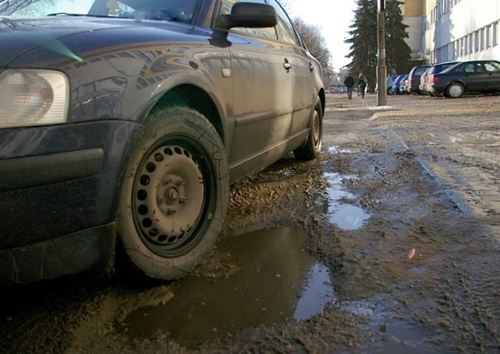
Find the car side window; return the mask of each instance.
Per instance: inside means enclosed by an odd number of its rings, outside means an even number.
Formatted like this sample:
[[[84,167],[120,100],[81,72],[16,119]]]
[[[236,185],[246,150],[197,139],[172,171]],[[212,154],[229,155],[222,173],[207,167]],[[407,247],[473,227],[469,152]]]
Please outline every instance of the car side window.
[[[500,71],[500,66],[498,63],[492,62],[485,62],[484,65],[485,71],[491,73]]]
[[[300,46],[301,43],[293,25],[291,21],[288,16],[278,2],[274,0],[268,0],[268,3],[274,7],[277,13],[278,17],[278,23],[277,28],[280,39],[285,42]]]
[[[462,64],[456,66],[451,68],[448,72],[453,73],[460,74],[464,73],[464,65]]]
[[[249,34],[263,38],[277,40],[277,35],[276,30],[273,26],[268,28],[234,28],[233,30],[236,32],[245,32]],[[265,4],[266,2],[263,0],[221,0],[221,7],[220,14],[230,14],[233,5],[238,2],[248,2]]]
[[[466,63],[464,67],[464,72],[467,74],[471,74],[476,72],[476,63]]]

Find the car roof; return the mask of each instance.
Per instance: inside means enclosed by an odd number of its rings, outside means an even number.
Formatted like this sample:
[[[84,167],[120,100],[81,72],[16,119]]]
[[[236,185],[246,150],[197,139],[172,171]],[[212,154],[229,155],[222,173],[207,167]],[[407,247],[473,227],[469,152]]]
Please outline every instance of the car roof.
[[[431,67],[433,65],[427,64],[421,64],[423,65],[418,65],[413,67],[410,71],[410,73],[420,69]]]
[[[480,59],[476,60],[472,60],[460,61],[440,72],[442,73],[446,73],[453,70],[458,66],[463,64],[470,63],[482,63],[495,62],[500,64],[500,61],[492,59]]]
[[[419,76],[424,72],[430,67],[433,65],[426,64],[422,64],[424,65],[419,65],[412,68],[409,74],[409,76],[413,77],[414,75]]]
[[[433,68],[428,70],[434,74],[435,73],[442,72],[450,67],[451,67],[457,64],[461,63],[461,61],[446,61],[448,62],[443,62],[434,64],[432,67]]]
[[[439,74],[444,73],[446,73],[452,70],[463,63],[465,62],[462,61],[460,61],[448,67],[444,70],[439,73]]]
[[[442,62],[434,64],[435,67],[446,66],[454,65],[458,63],[461,63],[461,61],[445,61],[447,62]]]

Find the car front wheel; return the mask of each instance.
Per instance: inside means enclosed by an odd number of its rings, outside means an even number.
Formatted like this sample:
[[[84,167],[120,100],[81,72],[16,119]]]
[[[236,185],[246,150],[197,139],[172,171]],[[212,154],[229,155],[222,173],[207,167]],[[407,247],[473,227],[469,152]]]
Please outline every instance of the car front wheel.
[[[464,87],[462,84],[455,82],[451,84],[450,84],[447,89],[447,96],[451,98],[458,98],[462,96],[464,92]]]
[[[129,277],[131,271],[139,280],[171,280],[185,276],[195,268],[212,249],[220,234],[227,210],[229,190],[227,159],[223,144],[217,132],[207,119],[199,113],[184,107],[159,109],[148,119],[133,145],[128,166],[125,172],[118,215],[118,273],[123,266],[125,274]]]

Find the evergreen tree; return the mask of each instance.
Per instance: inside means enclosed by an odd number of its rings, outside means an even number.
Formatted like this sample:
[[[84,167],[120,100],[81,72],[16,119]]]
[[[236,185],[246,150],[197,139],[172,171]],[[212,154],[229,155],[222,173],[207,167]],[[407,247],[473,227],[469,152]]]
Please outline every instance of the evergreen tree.
[[[403,2],[392,0],[387,0],[386,5],[385,27],[386,35],[385,41],[386,45],[386,62],[388,74],[394,75],[409,72],[414,63],[411,60],[411,49],[405,41],[404,39],[409,37],[405,29],[409,26],[403,24],[403,18],[400,6]]]
[[[353,59],[348,66],[354,75],[362,71],[368,79],[370,92],[375,88],[378,59],[378,47],[377,40],[378,36],[377,11],[377,0],[356,0],[357,4],[354,21],[349,32],[350,37],[345,42],[350,44],[350,53],[346,56]],[[400,6],[401,2],[398,0],[386,0],[385,23],[386,61],[388,74],[396,74],[405,73],[410,70],[411,62],[411,50],[404,40],[408,35],[406,31],[407,26],[402,23],[403,19]]]

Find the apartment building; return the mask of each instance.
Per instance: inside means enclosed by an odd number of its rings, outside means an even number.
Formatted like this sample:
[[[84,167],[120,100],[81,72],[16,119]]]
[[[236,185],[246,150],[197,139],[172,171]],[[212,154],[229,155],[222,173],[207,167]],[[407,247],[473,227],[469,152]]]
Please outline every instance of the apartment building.
[[[412,50],[414,59],[420,59],[432,64],[445,61],[456,60],[491,59],[500,60],[500,0],[403,0],[402,9],[405,24],[409,26],[407,30],[409,34],[407,42]]]

